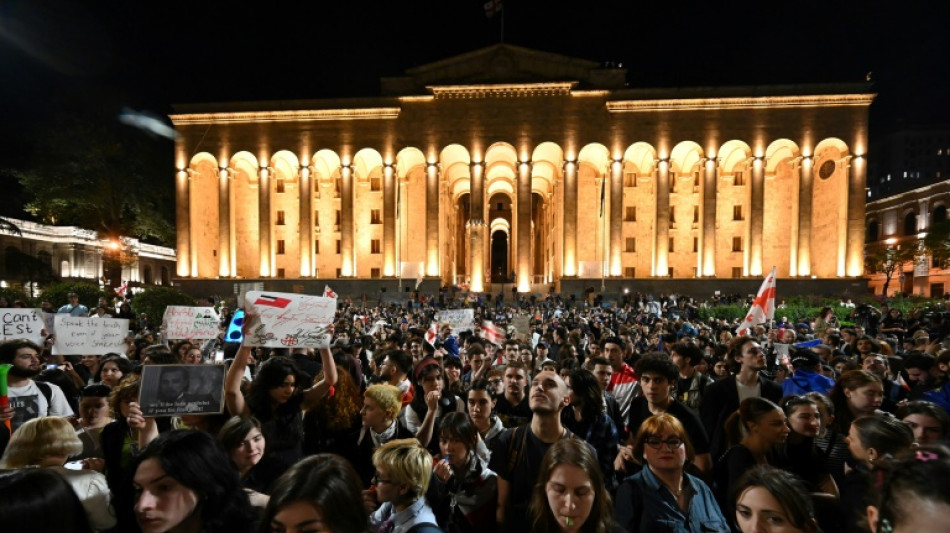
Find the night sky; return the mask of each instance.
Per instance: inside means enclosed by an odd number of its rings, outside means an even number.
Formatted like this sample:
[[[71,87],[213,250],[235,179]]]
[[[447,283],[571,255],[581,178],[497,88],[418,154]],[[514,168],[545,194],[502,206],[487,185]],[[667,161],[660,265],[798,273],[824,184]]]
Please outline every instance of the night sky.
[[[398,75],[408,68],[501,42],[501,16],[486,18],[481,0],[292,3],[276,1],[255,3],[253,8],[238,7],[237,2],[104,0],[2,0],[0,8],[0,167],[23,165],[31,151],[30,136],[55,123],[58,113],[93,110],[109,120],[124,107],[167,116],[173,103],[378,95],[380,76]],[[504,42],[595,61],[622,63],[629,71],[629,87],[656,87],[844,82],[861,82],[869,73],[879,96],[871,110],[871,139],[906,124],[950,123],[950,11],[944,2],[803,1],[795,2],[654,2],[586,0],[578,2],[504,0]],[[0,203],[0,214],[15,215],[9,198]],[[167,147],[171,166],[172,142],[156,139]]]

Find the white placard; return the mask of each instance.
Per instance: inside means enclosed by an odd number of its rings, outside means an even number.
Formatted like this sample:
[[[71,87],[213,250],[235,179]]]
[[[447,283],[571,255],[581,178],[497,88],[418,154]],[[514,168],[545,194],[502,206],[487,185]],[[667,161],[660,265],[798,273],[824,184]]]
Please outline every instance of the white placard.
[[[469,308],[463,309],[443,310],[438,312],[436,316],[436,320],[439,324],[440,330],[442,324],[447,322],[451,324],[454,335],[463,331],[470,330],[474,330],[474,309]]]
[[[12,339],[26,339],[39,345],[43,345],[43,338],[42,331],[45,327],[42,310],[38,309],[14,308],[2,308],[0,311],[0,341]]]
[[[338,299],[325,297],[288,293],[249,291],[245,299],[245,307],[248,313],[260,317],[251,332],[244,337],[244,346],[259,346],[275,348],[290,348],[301,347],[328,348],[332,338],[330,327],[333,323]]]
[[[65,355],[103,355],[109,353],[125,353],[127,347],[125,340],[129,333],[129,319],[100,318],[90,317],[74,317],[64,314],[56,314],[55,319],[55,353]]]
[[[172,306],[168,306],[163,316],[163,323],[165,327],[165,338],[178,340],[191,339],[215,339],[220,332],[219,325],[220,318],[213,307]]]

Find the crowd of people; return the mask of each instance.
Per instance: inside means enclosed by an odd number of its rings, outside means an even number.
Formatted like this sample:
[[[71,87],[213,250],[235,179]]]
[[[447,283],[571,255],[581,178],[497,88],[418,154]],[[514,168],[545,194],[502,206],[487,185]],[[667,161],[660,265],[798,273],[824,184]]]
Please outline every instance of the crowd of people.
[[[415,298],[408,306],[339,301],[330,348],[259,348],[225,339],[232,312],[220,305],[222,334],[216,339],[165,339],[162,329],[139,323],[125,353],[53,355],[49,345],[14,339],[0,343],[0,364],[8,364],[8,407],[0,407],[0,528],[6,531],[281,532],[321,531],[389,533],[505,531],[520,532],[710,532],[927,531],[950,518],[950,493],[940,478],[950,467],[950,339],[942,314],[856,306],[851,316],[838,318],[830,307],[811,317],[782,317],[738,334],[735,321],[699,318],[699,307],[739,300],[722,295],[711,301],[633,294],[613,306],[592,300],[524,299],[507,305],[502,299]],[[148,417],[138,403],[143,365],[228,364],[218,414]],[[472,330],[454,331],[452,323],[438,321],[440,309],[472,307]],[[128,302],[106,303],[105,315],[128,313]],[[73,297],[59,312],[89,314]],[[246,334],[258,318],[250,314],[242,320]],[[195,305],[212,306],[215,300],[205,297]]]

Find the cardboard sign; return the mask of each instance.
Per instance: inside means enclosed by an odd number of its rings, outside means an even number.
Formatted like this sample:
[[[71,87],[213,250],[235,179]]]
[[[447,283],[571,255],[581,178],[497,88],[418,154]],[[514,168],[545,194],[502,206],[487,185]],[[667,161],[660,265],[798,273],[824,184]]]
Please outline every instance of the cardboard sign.
[[[165,327],[165,338],[170,339],[180,340],[191,339],[209,339],[216,338],[219,333],[219,317],[213,307],[167,306],[163,318],[163,323]]]
[[[221,413],[223,408],[225,369],[224,365],[210,364],[196,365],[143,365],[139,402],[144,416],[152,417],[165,416],[178,416],[184,414],[214,414]]]
[[[249,291],[245,299],[245,307],[248,314],[258,315],[259,319],[249,334],[245,335],[244,346],[258,346],[274,348],[290,348],[301,347],[328,348],[332,337],[330,330],[334,319],[338,299],[288,293]]]
[[[515,330],[518,337],[526,339],[531,334],[530,321],[530,317],[525,315],[516,315],[511,318],[511,323]]]
[[[2,308],[0,311],[0,341],[12,339],[26,339],[39,345],[43,345],[43,338],[42,331],[45,327],[43,315],[40,309],[8,308]]]
[[[127,347],[125,340],[129,333],[128,319],[101,318],[89,317],[74,317],[64,314],[56,314],[55,319],[55,327],[56,333],[54,349],[54,353],[65,355],[103,355],[109,353],[125,353]]]
[[[442,323],[449,322],[453,329],[453,334],[457,335],[459,333],[467,330],[471,331],[474,330],[474,309],[463,309],[443,310],[437,313],[436,318],[440,328]]]

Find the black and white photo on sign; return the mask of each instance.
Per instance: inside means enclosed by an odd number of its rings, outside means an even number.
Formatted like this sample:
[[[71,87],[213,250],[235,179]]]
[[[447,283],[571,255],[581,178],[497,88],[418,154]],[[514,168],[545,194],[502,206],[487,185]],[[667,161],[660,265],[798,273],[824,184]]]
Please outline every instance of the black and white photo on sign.
[[[225,369],[223,365],[149,365],[143,366],[142,381],[139,402],[144,416],[176,416],[184,414],[216,414],[222,412],[223,402]]]

